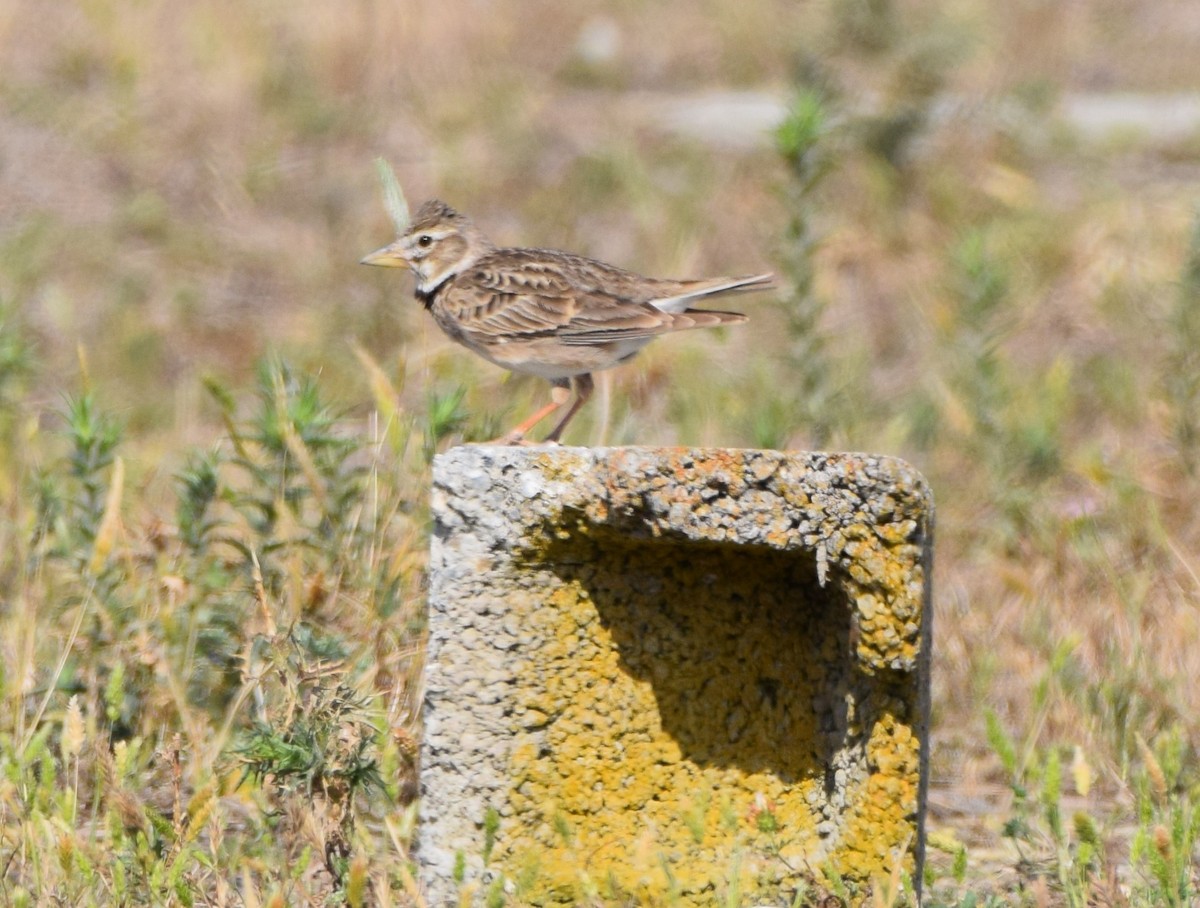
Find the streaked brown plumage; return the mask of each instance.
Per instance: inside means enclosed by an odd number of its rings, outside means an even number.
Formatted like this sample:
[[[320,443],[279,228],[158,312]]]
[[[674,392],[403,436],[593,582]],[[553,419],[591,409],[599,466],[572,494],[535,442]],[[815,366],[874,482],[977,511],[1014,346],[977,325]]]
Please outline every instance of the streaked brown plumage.
[[[411,268],[416,278],[416,295],[449,337],[503,368],[548,379],[554,386],[551,403],[520,424],[501,440],[517,444],[541,420],[568,402],[570,380],[574,380],[577,398],[545,440],[554,443],[592,392],[591,373],[626,362],[657,335],[688,329],[742,323],[747,317],[739,313],[690,309],[689,304],[709,297],[770,288],[772,275],[680,281],[648,278],[593,259],[554,250],[495,247],[469,219],[437,200],[424,203],[409,227],[395,242],[363,258],[365,264]]]

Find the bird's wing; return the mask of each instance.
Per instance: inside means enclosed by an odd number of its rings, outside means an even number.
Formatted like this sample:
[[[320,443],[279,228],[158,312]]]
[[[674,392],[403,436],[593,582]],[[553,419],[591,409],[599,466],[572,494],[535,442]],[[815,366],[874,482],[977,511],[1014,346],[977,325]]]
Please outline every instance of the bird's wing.
[[[439,303],[467,339],[483,345],[553,336],[568,344],[585,344],[653,336],[676,329],[679,316],[661,311],[647,302],[629,298],[625,291],[637,288],[638,276],[582,257],[536,250],[502,250],[500,255],[487,256],[456,278]]]

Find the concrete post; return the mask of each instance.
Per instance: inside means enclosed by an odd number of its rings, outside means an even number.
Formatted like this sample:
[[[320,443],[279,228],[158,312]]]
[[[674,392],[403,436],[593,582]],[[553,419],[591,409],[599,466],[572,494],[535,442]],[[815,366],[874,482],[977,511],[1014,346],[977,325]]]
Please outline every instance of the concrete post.
[[[738,450],[530,448],[460,447],[436,458],[418,858],[430,905],[484,903],[489,890],[528,904],[674,904],[781,903],[805,885],[838,877],[859,894],[898,865],[920,881],[928,733],[932,499],[923,478],[902,461],[879,456]]]

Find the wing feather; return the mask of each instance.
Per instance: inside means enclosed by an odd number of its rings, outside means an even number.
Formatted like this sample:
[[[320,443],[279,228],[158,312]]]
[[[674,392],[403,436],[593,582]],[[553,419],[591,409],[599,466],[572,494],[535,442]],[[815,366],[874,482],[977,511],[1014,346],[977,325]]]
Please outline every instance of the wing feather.
[[[554,251],[531,249],[502,249],[485,257],[457,277],[437,303],[454,321],[456,330],[472,343],[485,346],[552,336],[567,345],[585,345],[651,337],[676,330],[745,321],[740,314],[693,310],[667,312],[652,303],[667,296],[684,297],[720,293],[717,282],[682,282],[651,280],[595,260]]]

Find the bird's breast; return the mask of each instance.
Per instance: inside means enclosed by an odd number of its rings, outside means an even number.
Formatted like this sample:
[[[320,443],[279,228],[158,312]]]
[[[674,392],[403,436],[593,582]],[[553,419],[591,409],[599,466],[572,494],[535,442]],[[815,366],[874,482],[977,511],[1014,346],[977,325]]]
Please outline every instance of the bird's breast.
[[[453,340],[459,343],[466,344],[465,335],[461,322],[453,313],[449,311],[441,301],[435,298],[428,309],[441,330]]]

